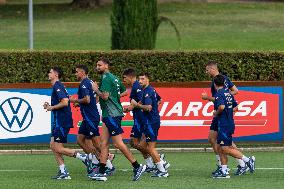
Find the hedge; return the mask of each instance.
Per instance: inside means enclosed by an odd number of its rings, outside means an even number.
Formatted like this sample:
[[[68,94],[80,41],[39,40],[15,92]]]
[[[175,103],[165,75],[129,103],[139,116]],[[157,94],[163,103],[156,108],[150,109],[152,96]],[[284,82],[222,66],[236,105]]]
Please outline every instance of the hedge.
[[[130,67],[136,68],[138,72],[145,71],[149,73],[152,81],[161,82],[170,82],[201,81],[210,79],[205,72],[205,64],[210,60],[219,62],[220,70],[225,73],[233,80],[247,81],[258,80],[264,81],[279,80],[283,80],[284,76],[284,52],[191,52],[177,52],[155,51],[115,51],[105,52],[83,51],[54,52],[38,51],[31,52],[25,51],[15,51],[11,52],[3,51],[0,54],[0,83],[30,82],[47,82],[47,73],[52,66],[60,66],[63,68],[65,75],[62,80],[70,82],[75,81],[74,69],[77,64],[86,64],[91,69],[90,78],[97,80],[99,78],[97,74],[94,70],[97,61],[100,57],[104,57],[110,59],[112,63],[111,70],[113,73],[120,76],[124,69]]]

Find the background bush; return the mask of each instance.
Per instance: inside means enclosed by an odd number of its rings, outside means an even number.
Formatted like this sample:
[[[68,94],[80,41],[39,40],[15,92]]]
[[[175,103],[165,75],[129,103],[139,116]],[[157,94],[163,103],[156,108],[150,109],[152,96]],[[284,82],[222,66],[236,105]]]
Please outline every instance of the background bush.
[[[138,72],[141,71],[146,71],[150,73],[152,81],[163,82],[178,82],[201,81],[210,79],[205,72],[205,64],[210,60],[219,62],[220,70],[228,75],[232,80],[249,81],[259,80],[263,81],[276,80],[283,80],[284,76],[284,53],[278,52],[205,52],[178,52],[144,51],[123,51],[101,52],[80,51],[56,52],[46,52],[42,51],[28,52],[23,51],[19,52],[0,52],[0,83],[30,82],[47,82],[47,73],[52,66],[61,66],[65,73],[62,81],[76,81],[74,73],[74,67],[79,64],[86,64],[91,69],[90,78],[98,80],[98,76],[94,70],[96,62],[100,57],[104,57],[110,59],[112,63],[111,71],[115,74],[120,76],[124,69],[130,67],[136,68]]]

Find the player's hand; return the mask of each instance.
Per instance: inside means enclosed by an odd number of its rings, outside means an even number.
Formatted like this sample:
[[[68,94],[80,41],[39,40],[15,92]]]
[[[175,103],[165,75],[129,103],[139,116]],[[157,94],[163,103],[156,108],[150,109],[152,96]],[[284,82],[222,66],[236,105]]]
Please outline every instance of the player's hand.
[[[46,109],[48,111],[52,111],[53,110],[53,106],[48,105]]]
[[[208,100],[209,98],[208,94],[204,91],[203,91],[201,95],[202,99],[204,100]]]
[[[126,113],[127,113],[133,110],[135,108],[131,105],[124,107],[123,111]]]
[[[123,110],[124,113],[127,113],[131,111],[127,108],[129,107],[124,107]]]
[[[75,103],[77,99],[78,98],[73,97],[75,96],[70,96],[70,98],[69,99],[71,103]]]
[[[43,105],[43,108],[46,109],[47,109],[47,108],[49,105],[50,107],[49,102],[45,102]]]
[[[92,87],[92,89],[96,92],[97,92],[99,88],[97,82],[93,82]]]
[[[213,117],[217,117],[217,113],[214,109],[213,113]]]

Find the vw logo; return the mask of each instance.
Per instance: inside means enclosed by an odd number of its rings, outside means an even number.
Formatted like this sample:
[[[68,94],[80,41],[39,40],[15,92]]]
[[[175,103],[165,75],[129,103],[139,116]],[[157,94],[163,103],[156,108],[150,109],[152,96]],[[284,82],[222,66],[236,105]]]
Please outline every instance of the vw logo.
[[[6,130],[10,132],[20,132],[28,128],[32,122],[33,116],[33,112],[31,107],[29,103],[25,100],[21,98],[17,97],[13,97],[5,100],[0,106],[0,125]]]

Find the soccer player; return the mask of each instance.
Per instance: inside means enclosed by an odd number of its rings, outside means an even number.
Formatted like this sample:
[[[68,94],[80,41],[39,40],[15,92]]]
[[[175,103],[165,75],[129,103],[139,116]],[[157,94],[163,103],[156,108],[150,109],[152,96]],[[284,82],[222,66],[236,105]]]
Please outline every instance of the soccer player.
[[[109,138],[111,138],[114,146],[119,149],[130,162],[132,164],[134,173],[133,180],[134,181],[138,180],[146,168],[146,165],[140,165],[134,157],[126,145],[123,143],[122,136],[123,131],[121,127],[121,120],[124,115],[122,106],[120,102],[120,97],[127,95],[126,89],[118,78],[109,72],[109,68],[110,64],[109,60],[105,59],[100,59],[97,63],[97,68],[98,73],[102,75],[99,87],[95,81],[93,84],[93,89],[100,98],[100,104],[102,111],[102,120],[103,122],[101,138],[101,151],[100,162],[99,173],[91,175],[90,174],[90,178],[95,180],[102,181],[106,181],[107,179],[105,171],[105,168],[109,150]]]
[[[70,130],[73,126],[73,121],[72,116],[69,99],[69,96],[63,84],[59,80],[63,74],[62,70],[58,67],[52,67],[48,75],[50,81],[53,87],[51,99],[51,105],[46,101],[43,106],[47,111],[51,111],[53,115],[52,129],[50,146],[55,156],[55,158],[59,166],[59,171],[57,175],[51,178],[56,179],[71,179],[70,175],[65,166],[63,156],[64,155],[71,157],[74,157],[81,160],[85,155],[75,151],[76,150],[65,148],[63,143],[67,143],[67,136]]]
[[[214,117],[218,117],[218,134],[217,139],[218,149],[221,159],[221,168],[213,176],[213,178],[231,178],[228,174],[228,169],[227,165],[228,163],[228,159],[226,155],[229,155],[240,160],[245,163],[241,166],[239,175],[244,174],[248,168],[252,174],[255,170],[255,156],[247,157],[243,155],[240,151],[233,146],[232,139],[232,134],[234,134],[235,126],[233,117],[233,113],[237,108],[237,104],[235,100],[233,95],[231,94],[229,90],[226,90],[225,85],[225,78],[221,75],[216,75],[213,80],[215,87],[217,91],[215,95],[214,106],[214,114],[213,112]]]
[[[221,164],[220,157],[218,153],[217,145],[218,125],[218,119],[217,117],[213,117],[212,122],[210,128],[208,139],[211,145],[216,156],[217,164],[217,170],[211,173],[213,174],[216,172],[220,169],[221,169]],[[209,61],[206,65],[206,73],[210,75],[213,78],[218,75],[220,74],[220,73],[218,69],[217,63],[212,61]],[[229,90],[232,95],[237,95],[238,91],[237,87],[232,83],[228,77],[224,76],[225,80],[224,85],[225,90]],[[202,93],[202,99],[204,100],[208,100],[214,102],[215,98],[215,95],[217,92],[215,88],[213,80],[212,79],[211,88],[211,96],[207,95],[206,91]],[[242,160],[236,159],[238,163],[238,169],[236,173],[237,175],[239,171],[239,170],[244,163]],[[233,145],[235,146],[234,142]]]
[[[145,135],[143,134],[144,130],[143,121],[143,115],[142,110],[138,108],[134,108],[134,104],[131,104],[123,109],[126,112],[132,111],[133,113],[133,117],[134,123],[131,131],[130,140],[130,145],[134,148],[140,151],[144,158],[146,162],[147,167],[145,171],[147,172],[151,172],[155,170],[155,165],[150,155],[148,154],[147,149],[147,144],[145,140]],[[123,73],[123,78],[124,82],[132,87],[130,95],[130,102],[135,102],[133,103],[142,102],[143,94],[143,88],[141,87],[137,78],[135,70],[131,68],[127,68]],[[161,159],[167,168],[171,165],[169,163],[164,161],[164,154],[160,154]],[[158,104],[160,103],[161,99],[161,98],[157,93],[157,98]]]
[[[100,122],[100,116],[97,108],[96,101],[96,95],[92,88],[93,81],[88,78],[88,73],[89,71],[87,65],[77,65],[76,68],[76,74],[77,79],[81,82],[78,89],[78,99],[73,96],[70,98],[70,102],[72,102],[75,106],[79,106],[83,120],[78,131],[77,142],[84,151],[90,157],[88,157],[92,162],[86,165],[88,174],[92,172],[93,168],[98,166],[99,162],[98,160],[100,152],[100,135],[98,126]],[[107,173],[112,174],[115,170],[110,161],[111,160],[107,160]],[[85,159],[82,159],[83,163],[86,163]]]
[[[151,156],[157,168],[157,171],[155,171],[153,177],[168,177],[169,175],[164,165],[164,161],[161,161],[160,157],[156,149],[156,144],[158,136],[158,132],[160,127],[160,117],[158,109],[158,104],[157,95],[154,89],[150,86],[148,73],[143,73],[139,75],[139,84],[142,86],[143,90],[143,94],[141,102],[136,102],[132,100],[132,104],[137,108],[141,109],[143,113],[144,132],[145,134],[147,145],[147,151],[150,156]]]

